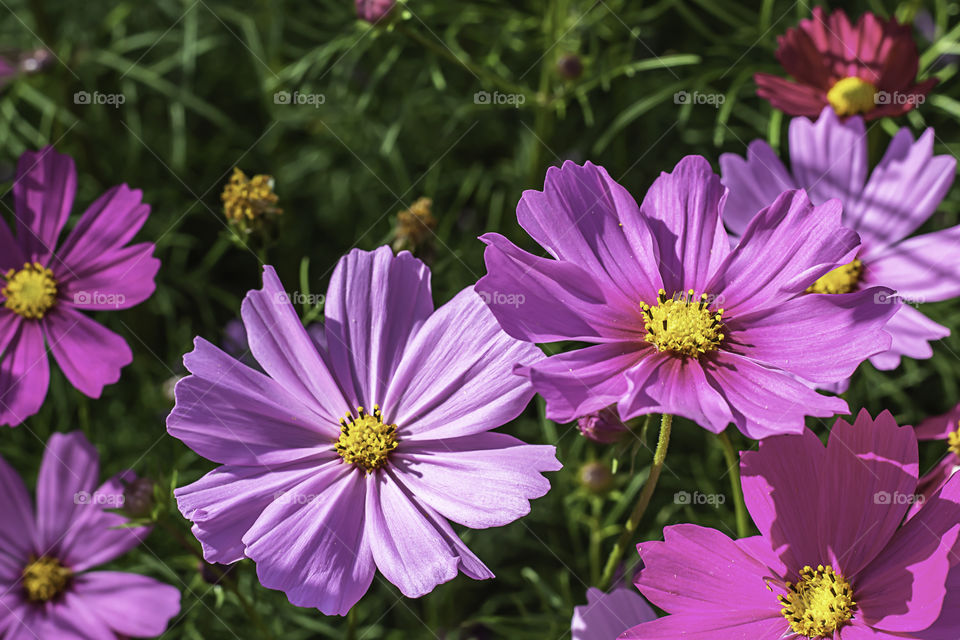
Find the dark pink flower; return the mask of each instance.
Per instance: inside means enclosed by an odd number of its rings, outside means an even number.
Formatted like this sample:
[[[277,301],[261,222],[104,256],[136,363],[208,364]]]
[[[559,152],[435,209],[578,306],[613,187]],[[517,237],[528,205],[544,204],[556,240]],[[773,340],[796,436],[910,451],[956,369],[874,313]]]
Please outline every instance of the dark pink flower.
[[[909,25],[901,25],[894,19],[885,21],[872,13],[864,13],[856,23],[852,24],[843,10],[835,10],[827,16],[821,7],[815,7],[811,19],[802,20],[799,25],[778,38],[777,59],[795,81],[762,72],[755,75],[759,96],[770,101],[773,106],[791,115],[816,117],[825,105],[831,105],[841,117],[862,113],[866,119],[901,115],[921,103],[938,79],[932,78],[916,84],[919,55]]]
[[[118,381],[121,369],[132,361],[132,352],[123,338],[86,316],[82,311],[126,309],[146,300],[155,290],[154,278],[161,262],[153,257],[154,243],[127,245],[146,220],[151,207],[141,202],[141,192],[124,185],[114,186],[90,205],[61,245],[57,242],[70,214],[76,190],[76,172],[72,159],[47,147],[37,152],[26,152],[20,157],[14,187],[16,235],[0,220],[0,354],[0,424],[16,426],[38,411],[45,397],[49,381],[48,348],[70,383],[87,396],[98,398],[104,386]]]
[[[123,507],[124,485],[137,480],[132,471],[121,473],[98,487],[99,463],[97,452],[80,431],[67,434],[53,434],[47,444],[37,482],[35,511],[21,477],[0,457],[0,580],[0,629],[5,640],[103,640],[121,637],[156,637],[164,632],[170,619],[180,611],[180,592],[175,588],[142,575],[124,572],[91,570],[132,550],[149,534],[149,527],[125,527],[126,518],[110,510]]]

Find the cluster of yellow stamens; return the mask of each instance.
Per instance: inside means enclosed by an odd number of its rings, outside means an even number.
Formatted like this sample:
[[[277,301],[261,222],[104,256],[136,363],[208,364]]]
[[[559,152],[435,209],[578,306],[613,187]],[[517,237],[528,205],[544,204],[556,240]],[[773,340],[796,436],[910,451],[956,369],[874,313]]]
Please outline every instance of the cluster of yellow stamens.
[[[55,598],[65,590],[73,572],[61,564],[57,559],[45,555],[39,558],[32,557],[30,562],[24,569],[21,576],[21,582],[28,600],[35,602],[46,602]]]
[[[844,117],[860,114],[867,113],[875,108],[877,104],[876,99],[877,89],[875,85],[858,77],[846,77],[836,82],[827,94],[827,100],[839,116]]]
[[[283,211],[276,207],[278,196],[273,192],[274,182],[272,176],[261,174],[256,175],[252,178],[248,178],[244,172],[238,168],[234,168],[233,173],[221,196],[224,206],[224,213],[231,222],[239,223],[256,220],[265,214],[279,214]]]
[[[956,429],[948,434],[948,447],[950,452],[960,457],[960,426]]]
[[[705,293],[697,298],[692,288],[685,293],[668,298],[665,291],[660,288],[656,305],[652,306],[646,303],[640,303],[646,330],[645,340],[651,343],[660,351],[669,351],[678,355],[695,357],[717,349],[724,338],[722,320],[723,308],[713,311],[709,309],[708,297]]]
[[[397,217],[393,246],[395,250],[414,249],[429,239],[437,224],[437,220],[432,216],[432,200],[422,196],[414,202],[409,209],[400,212]]]
[[[795,584],[790,582],[786,582],[787,593],[778,597],[782,606],[781,613],[789,621],[791,629],[796,633],[807,638],[833,637],[833,632],[852,618],[856,604],[853,598],[853,591],[849,582],[841,576],[836,574],[831,566],[818,565],[816,569],[808,565],[800,573],[800,580]]]
[[[23,268],[19,270],[11,269],[4,274],[7,283],[0,292],[5,297],[4,306],[14,312],[26,318],[33,319],[41,319],[55,303],[57,296],[57,284],[52,271],[38,262],[24,264]]]
[[[340,435],[335,446],[337,452],[345,462],[358,466],[368,473],[385,466],[389,455],[397,447],[396,424],[384,424],[379,406],[375,405],[373,414],[367,414],[362,406],[357,408],[358,418],[351,413],[340,419]]]
[[[807,293],[836,294],[849,293],[857,289],[863,272],[863,263],[858,259],[854,259],[852,262],[837,268],[820,277],[817,281],[806,290]]]

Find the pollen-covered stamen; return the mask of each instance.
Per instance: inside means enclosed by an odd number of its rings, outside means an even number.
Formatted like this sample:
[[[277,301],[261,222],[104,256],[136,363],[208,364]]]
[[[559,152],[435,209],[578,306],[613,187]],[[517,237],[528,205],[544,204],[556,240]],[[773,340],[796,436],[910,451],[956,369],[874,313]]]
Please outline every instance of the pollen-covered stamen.
[[[4,274],[7,283],[0,292],[5,297],[4,306],[14,312],[26,318],[33,319],[41,319],[55,303],[57,296],[57,284],[52,271],[38,262],[24,264],[23,268],[19,270],[11,269]]]
[[[796,633],[808,638],[832,637],[834,631],[852,618],[856,603],[853,598],[853,589],[848,581],[836,573],[831,566],[818,565],[816,569],[806,565],[800,573],[800,580],[795,584],[790,582],[786,583],[787,594],[777,596],[782,606],[781,613],[788,621],[792,630]]]
[[[843,117],[866,113],[874,109],[877,104],[876,99],[877,89],[875,85],[858,77],[846,77],[836,82],[827,94],[827,100],[839,116]]]
[[[960,425],[958,428],[948,434],[948,445],[949,451],[955,455],[960,456]]]
[[[807,288],[806,293],[837,294],[849,293],[858,289],[863,272],[863,263],[858,258],[853,261],[835,269],[820,277],[814,284]]]
[[[651,306],[645,302],[641,304],[646,331],[645,340],[653,345],[660,351],[669,351],[677,355],[695,357],[717,349],[724,338],[722,321],[723,309],[713,310],[709,309],[709,297],[705,293],[698,297],[692,288],[685,293],[668,298],[665,291],[661,289],[658,294],[657,305]]]
[[[31,562],[22,570],[21,581],[27,599],[33,602],[47,602],[61,594],[66,588],[72,576],[72,571],[64,566],[55,558],[44,556],[37,558],[31,555]]]
[[[356,465],[369,473],[385,466],[390,452],[397,448],[398,442],[396,435],[396,424],[384,424],[379,406],[375,405],[373,414],[367,414],[362,406],[357,408],[357,417],[350,413],[340,419],[341,431],[335,446],[337,452],[345,462]]]

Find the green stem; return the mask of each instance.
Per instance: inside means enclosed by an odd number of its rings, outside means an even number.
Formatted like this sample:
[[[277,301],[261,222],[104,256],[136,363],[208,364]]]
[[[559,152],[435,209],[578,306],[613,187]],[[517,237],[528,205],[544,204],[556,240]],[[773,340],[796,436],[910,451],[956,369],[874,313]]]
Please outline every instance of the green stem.
[[[669,414],[663,414],[659,436],[648,478],[621,535],[608,558],[599,584],[601,589],[608,589],[616,569],[627,547],[630,543],[649,504],[656,487],[667,453],[670,438],[673,416]]]
[[[722,447],[726,460],[734,503],[738,537],[743,538],[749,535],[749,522],[742,492],[739,465],[739,457],[726,431],[716,435]]]

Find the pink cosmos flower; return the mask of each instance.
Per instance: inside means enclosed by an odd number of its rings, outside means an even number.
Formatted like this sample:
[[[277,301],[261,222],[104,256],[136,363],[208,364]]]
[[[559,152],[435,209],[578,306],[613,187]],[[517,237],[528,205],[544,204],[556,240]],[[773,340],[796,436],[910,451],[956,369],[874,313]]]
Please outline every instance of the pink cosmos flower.
[[[719,219],[728,194],[704,158],[689,155],[655,181],[640,206],[600,166],[568,163],[548,171],[543,192],[526,191],[518,206],[518,222],[553,258],[542,258],[524,252],[500,234],[485,234],[487,274],[476,284],[507,334],[531,342],[575,341],[591,345],[518,367],[545,399],[547,417],[563,423],[615,403],[622,420],[653,412],[681,415],[716,433],[732,422],[750,438],[802,431],[806,415],[825,417],[849,411],[843,399],[820,395],[797,379],[825,383],[848,377],[862,360],[889,347],[890,337],[881,329],[898,306],[876,302],[893,292],[879,287],[842,296],[799,295],[824,274],[852,259],[860,246],[856,234],[840,226],[840,204],[834,200],[813,208],[803,191],[784,192],[756,214],[739,245],[732,249]],[[496,304],[497,300],[523,300],[523,304]]]
[[[759,451],[742,454],[743,487],[748,510],[762,535],[734,541],[717,530],[687,524],[666,527],[664,542],[644,542],[637,546],[644,564],[635,584],[648,600],[671,615],[637,626],[619,637],[637,640],[778,640],[783,639],[886,640],[929,637],[923,631],[936,624],[942,629],[953,622],[952,634],[929,638],[960,638],[957,614],[943,610],[948,589],[950,569],[960,556],[953,551],[960,529],[960,475],[951,480],[911,518],[904,522],[917,483],[918,463],[917,442],[911,427],[899,427],[887,411],[874,420],[862,410],[853,425],[837,420],[826,448],[809,429],[803,435],[774,437],[761,442]]]
[[[936,441],[942,443],[943,448],[943,456],[936,466],[920,478],[917,494],[928,497],[941,488],[960,466],[960,404],[944,414],[927,418],[915,427],[916,438],[921,441]]]
[[[625,587],[616,587],[608,594],[596,588],[590,588],[587,592],[588,604],[575,607],[571,625],[571,640],[612,640],[624,631],[635,625],[655,619],[657,615],[641,596],[633,590]]]
[[[550,485],[540,472],[560,469],[552,446],[533,446],[491,430],[516,418],[534,395],[528,381],[511,373],[514,363],[538,361],[541,352],[504,334],[480,297],[467,288],[437,310],[432,304],[429,269],[406,251],[394,256],[388,246],[372,252],[353,251],[338,262],[325,298],[326,347],[311,338],[297,316],[272,267],[264,268],[263,289],[249,292],[241,308],[251,351],[265,374],[244,365],[199,337],[183,362],[192,375],[177,383],[175,407],[167,421],[168,431],[199,454],[222,465],[198,481],[176,491],[179,509],[191,521],[207,561],[228,564],[245,557],[255,560],[262,585],[284,591],[294,605],[316,607],[326,614],[345,614],[367,590],[377,569],[408,597],[419,597],[462,572],[475,579],[492,578],[492,572],[463,544],[448,521],[474,528],[501,526],[529,513],[529,500],[546,494]]]
[[[16,235],[0,220],[0,354],[0,424],[16,426],[38,411],[47,393],[49,378],[48,349],[72,385],[89,397],[98,398],[104,386],[118,381],[121,369],[132,361],[132,354],[124,339],[80,312],[85,311],[125,309],[140,303],[152,294],[159,261],[153,257],[154,243],[127,245],[146,220],[151,208],[141,202],[141,192],[122,185],[111,188],[91,204],[60,246],[57,242],[70,214],[76,190],[76,173],[73,160],[47,147],[37,152],[27,152],[20,157],[14,187]]]
[[[80,431],[67,434],[53,434],[47,444],[37,482],[36,511],[20,476],[0,457],[0,572],[0,633],[5,640],[77,640],[156,637],[164,632],[170,619],[180,611],[180,592],[175,588],[142,575],[112,571],[92,571],[96,566],[109,562],[136,547],[149,532],[149,527],[125,528],[126,518],[110,510],[123,506],[124,486],[137,478],[132,471],[121,473],[98,487],[99,463],[97,452]]]
[[[864,13],[856,23],[852,25],[843,10],[836,10],[827,16],[822,8],[815,7],[811,19],[804,20],[778,38],[777,57],[783,67],[797,82],[792,82],[778,76],[762,73],[755,74],[759,96],[768,100],[775,107],[791,115],[816,117],[825,105],[829,105],[840,117],[861,114],[867,119],[901,115],[923,102],[926,95],[937,82],[935,77],[916,84],[919,58],[909,25],[901,25],[894,19],[884,21],[872,13]]]
[[[735,153],[721,155],[722,182],[730,189],[723,221],[736,236],[743,235],[756,209],[784,189],[805,188],[814,204],[838,198],[843,206],[842,224],[858,232],[862,245],[851,261],[817,281],[813,290],[824,293],[846,293],[880,285],[890,287],[908,302],[938,301],[960,296],[960,263],[952,258],[960,244],[960,225],[909,238],[934,212],[953,183],[956,165],[954,156],[933,154],[934,131],[928,128],[916,142],[907,127],[898,132],[868,179],[868,150],[864,121],[857,116],[843,122],[827,107],[815,123],[801,117],[791,120],[789,132],[790,171],[765,141],[755,140],[749,144],[746,160]],[[891,348],[869,358],[878,369],[895,369],[902,356],[927,359],[933,354],[929,342],[949,335],[949,330],[927,318],[913,306],[903,305],[885,328],[892,336]]]

